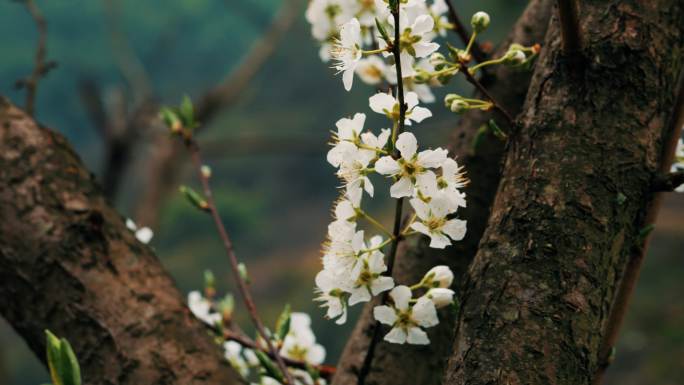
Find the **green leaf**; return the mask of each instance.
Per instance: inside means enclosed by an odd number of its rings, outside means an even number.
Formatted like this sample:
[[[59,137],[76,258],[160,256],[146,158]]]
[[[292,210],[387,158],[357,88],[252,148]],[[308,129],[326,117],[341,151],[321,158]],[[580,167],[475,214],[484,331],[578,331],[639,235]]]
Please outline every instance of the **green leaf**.
[[[209,206],[206,200],[197,192],[193,189],[187,186],[183,185],[178,189],[188,200],[192,205],[199,209],[204,211],[208,211]]]
[[[81,375],[79,363],[68,341],[64,338],[60,339],[48,330],[46,330],[47,360],[51,378],[54,385],[81,385]]]
[[[488,125],[491,130],[496,137],[501,140],[505,140],[507,139],[507,135],[506,134],[498,125],[493,119],[488,120]]]
[[[284,380],[283,375],[281,372],[267,354],[259,350],[254,350],[255,354],[266,374],[267,375],[282,383]]]
[[[378,31],[383,39],[388,45],[388,46],[393,44],[386,31],[382,25],[376,17],[375,20],[376,27]]]
[[[279,340],[283,341],[289,332],[291,323],[291,308],[289,304],[286,304],[276,323],[276,336]]]
[[[194,108],[191,98],[185,95],[180,105],[179,110],[180,117],[183,122],[185,127],[190,128],[194,127],[195,123],[194,112]]]
[[[161,119],[164,123],[170,130],[173,133],[177,133],[182,129],[182,124],[178,116],[174,110],[170,108],[166,107],[161,107],[159,113]]]
[[[68,341],[62,337],[61,342],[61,351],[62,377],[64,385],[81,385],[81,378],[80,367],[72,348]]]

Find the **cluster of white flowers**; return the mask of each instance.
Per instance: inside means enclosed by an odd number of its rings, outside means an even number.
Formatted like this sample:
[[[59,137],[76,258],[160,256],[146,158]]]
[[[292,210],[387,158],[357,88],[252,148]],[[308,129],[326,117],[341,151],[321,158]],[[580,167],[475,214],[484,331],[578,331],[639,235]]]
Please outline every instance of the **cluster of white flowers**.
[[[308,314],[299,312],[288,312],[287,321],[287,331],[284,336],[274,337],[273,341],[281,356],[312,368],[322,364],[326,355],[326,351],[324,347],[316,342],[316,338],[311,326],[311,319]],[[277,385],[281,383],[267,372],[263,367],[264,363],[258,357],[258,353],[250,347],[246,347],[238,340],[228,340],[223,343],[224,355],[233,368],[246,380],[259,379],[254,385]],[[188,294],[188,306],[191,311],[198,319],[220,332],[225,325],[224,314],[229,313],[233,310],[231,309],[223,314],[217,311],[218,305],[213,302],[212,298],[205,297],[198,291],[193,291]],[[297,385],[326,385],[326,381],[319,377],[314,378],[311,373],[302,369],[288,368]],[[264,340],[258,339],[256,343]]]
[[[684,171],[684,142],[681,137],[678,141],[675,154],[675,160],[670,171],[675,172],[680,171]],[[684,183],[675,189],[676,192],[684,193]]]
[[[391,93],[378,92],[369,98],[369,109],[388,118],[390,128],[382,128],[376,132],[364,128],[366,116],[363,112],[338,120],[327,160],[335,168],[342,183],[342,192],[333,209],[334,219],[329,226],[322,259],[323,269],[316,276],[317,299],[327,308],[327,317],[340,324],[346,322],[348,306],[369,301],[375,296],[389,291],[390,304],[374,308],[375,320],[393,327],[384,340],[395,343],[428,344],[429,340],[424,330],[439,323],[437,309],[452,303],[454,292],[449,288],[454,277],[447,266],[437,266],[430,270],[420,282],[412,286],[396,285],[388,270],[390,244],[414,233],[422,233],[430,238],[430,247],[442,249],[464,238],[466,231],[466,221],[455,218],[457,210],[466,204],[465,195],[461,190],[465,183],[463,173],[457,162],[443,148],[419,150],[417,138],[412,132],[400,132],[403,127],[413,127],[433,115],[431,111],[419,103],[434,100],[424,75],[435,70],[427,59],[434,56],[444,61],[443,56],[436,53],[440,46],[431,40],[451,27],[444,15],[448,8],[443,1],[408,0],[400,2],[397,26],[387,3],[382,0],[312,0],[305,16],[311,23],[314,37],[323,43],[322,59],[335,59],[333,67],[343,74],[343,84],[348,91],[351,87],[355,73],[368,84],[397,84],[397,64],[393,63],[394,27],[399,28],[400,41],[399,46],[405,110],[402,115],[399,99]],[[415,213],[399,233],[393,234],[362,208],[363,195],[376,196],[373,175],[390,178],[389,196],[398,199],[407,198]],[[361,220],[370,228],[361,228]]]

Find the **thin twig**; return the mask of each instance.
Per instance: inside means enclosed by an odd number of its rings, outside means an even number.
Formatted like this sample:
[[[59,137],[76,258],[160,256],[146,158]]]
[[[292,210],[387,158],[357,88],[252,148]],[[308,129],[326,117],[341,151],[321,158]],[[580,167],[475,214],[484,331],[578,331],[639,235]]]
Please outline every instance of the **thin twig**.
[[[43,77],[52,69],[56,66],[56,62],[46,62],[47,45],[47,23],[40,10],[36,5],[33,0],[22,0],[35,23],[38,31],[38,42],[34,60],[34,67],[32,72],[29,77],[16,82],[17,88],[26,88],[25,109],[26,113],[30,116],[34,116],[35,102],[39,80]]]
[[[581,33],[579,25],[577,4],[575,0],[557,0],[561,30],[562,46],[562,53],[568,58],[578,58],[582,47],[582,42]]]
[[[592,381],[594,385],[602,384],[606,370],[610,364],[613,350],[617,342],[618,336],[625,317],[638,280],[641,268],[652,237],[652,231],[644,237],[643,244],[634,247],[618,289],[607,323],[599,351],[599,366]],[[684,125],[684,73],[680,73],[679,92],[670,124],[669,136],[663,149],[659,170],[663,174],[667,174],[674,159],[678,140],[681,134],[681,129]],[[654,226],[664,195],[662,192],[657,192],[652,195],[652,199],[648,206],[641,228],[643,229]]]
[[[464,62],[460,62],[460,72],[462,72],[466,78],[466,80],[477,88],[480,93],[493,104],[494,108],[502,114],[506,119],[509,124],[512,128],[516,127],[515,121],[511,114],[506,110],[503,107],[475,77],[470,73],[468,68]]]
[[[185,145],[191,156],[192,161],[198,173],[210,214],[212,217],[230,262],[231,268],[239,290],[249,314],[256,329],[266,343],[269,352],[274,357],[279,368],[282,372],[287,384],[294,385],[295,383],[282,358],[271,341],[259,316],[253,299],[245,281],[241,275],[239,270],[237,257],[234,251],[232,242],[227,232],[216,207],[208,176],[202,172],[203,163],[198,145],[193,139],[189,138],[184,141]]]
[[[684,184],[684,171],[675,171],[677,172],[672,172],[662,175],[657,176],[653,182],[652,191],[655,192],[669,192],[673,191],[680,186]]]
[[[404,130],[406,111],[407,107],[404,100],[403,79],[401,69],[401,65],[400,28],[396,27],[393,48],[393,53],[397,75],[397,95],[400,108],[400,112],[397,124],[397,130],[396,135],[392,135],[395,140]],[[393,231],[393,239],[388,257],[387,268],[387,274],[391,277],[399,243],[402,239],[401,234],[401,224],[404,198],[399,198],[396,203]],[[380,341],[382,327],[380,322],[376,321],[374,326],[373,335],[361,368],[358,374],[358,385],[363,385],[370,371],[375,352],[376,347]],[[396,8],[392,10],[395,26],[400,26],[399,19],[400,6],[398,4]],[[381,304],[386,303],[388,298],[388,292],[384,292],[381,298]],[[395,145],[392,152],[395,159],[399,157],[399,152]]]
[[[310,365],[304,361],[292,359],[286,357],[282,357],[287,366],[296,368],[306,370],[310,367],[312,367],[318,371],[326,380],[331,380],[337,370],[334,366],[324,365]],[[274,358],[272,354],[268,349],[263,347],[247,336],[235,333],[229,330],[225,330],[223,334],[223,339],[234,341],[245,347],[249,348],[253,350],[258,350],[266,353],[269,357]]]
[[[464,44],[468,44],[471,38],[471,34],[469,30],[466,25],[462,22],[455,8],[450,0],[445,0],[448,8],[449,18],[454,26],[456,34],[457,33]],[[476,40],[472,45],[471,52],[474,59],[478,62],[482,62],[486,60],[487,56],[481,48],[480,44]]]

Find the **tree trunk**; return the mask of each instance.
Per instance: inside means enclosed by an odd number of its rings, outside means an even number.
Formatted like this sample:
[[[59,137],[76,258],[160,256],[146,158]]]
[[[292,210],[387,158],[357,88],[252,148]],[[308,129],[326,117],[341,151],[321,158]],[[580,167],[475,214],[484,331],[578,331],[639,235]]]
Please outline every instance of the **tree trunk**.
[[[37,125],[31,118],[0,97],[0,312],[42,360],[45,356],[45,328],[67,338],[72,344],[81,364],[86,384],[235,384],[237,377],[227,364],[204,326],[189,313],[180,294],[150,248],[138,242],[119,214],[106,203],[101,190],[63,137]]]
[[[558,20],[554,17],[526,100],[519,133],[513,137],[487,229],[468,273],[452,356],[447,366],[446,385],[508,384],[589,384],[599,364],[598,350],[615,291],[629,254],[643,244],[643,219],[652,196],[651,183],[663,157],[663,151],[672,134],[670,124],[682,62],[684,6],[681,0],[583,1],[580,16],[584,47],[581,66],[562,56]]]
[[[468,233],[464,240],[445,250],[430,249],[426,238],[412,238],[402,243],[398,251],[394,273],[395,280],[401,284],[415,283],[435,264],[445,264],[451,267],[458,283],[476,252],[478,243],[485,228],[490,208],[500,177],[500,164],[505,144],[490,133],[479,136],[477,148],[472,145],[480,127],[495,116],[491,112],[471,111],[461,119],[453,137],[450,149],[467,171],[471,182],[466,191],[468,198],[468,207],[459,212],[460,217],[468,219]],[[415,384],[428,385],[441,383],[446,359],[450,354],[453,334],[454,317],[445,311],[440,316],[444,324],[429,330],[431,344],[427,347],[407,345],[395,345],[383,342],[377,346],[371,370],[367,378],[367,384]],[[374,302],[366,305],[345,348],[332,385],[351,385],[357,383],[357,374],[363,363],[373,331],[372,308],[378,304]],[[500,65],[493,73],[482,80],[494,96],[512,113],[517,113],[521,110],[531,77],[531,72],[516,72]],[[532,0],[497,54],[503,54],[513,42],[528,45],[541,42],[545,35],[551,11],[551,0]],[[507,128],[505,121],[498,121],[503,128]]]

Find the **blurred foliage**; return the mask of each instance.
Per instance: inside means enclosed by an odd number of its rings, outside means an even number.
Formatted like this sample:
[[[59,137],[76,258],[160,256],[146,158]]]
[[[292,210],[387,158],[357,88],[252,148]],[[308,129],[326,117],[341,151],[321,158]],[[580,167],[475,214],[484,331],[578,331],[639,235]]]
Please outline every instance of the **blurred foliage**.
[[[311,37],[301,9],[300,18],[235,106],[223,112],[200,137],[201,143],[227,142],[231,145],[211,152],[206,161],[212,166],[218,206],[234,240],[237,254],[248,266],[257,303],[268,325],[273,325],[285,302],[291,303],[293,311],[310,311],[319,341],[328,349],[328,362],[335,363],[361,306],[352,307],[351,320],[342,328],[322,319],[322,314],[311,300],[314,275],[319,267],[319,251],[338,183],[324,158],[329,132],[337,118],[359,111],[369,113],[367,126],[379,128],[382,117],[371,115],[366,101],[373,89],[358,84],[350,93],[344,92],[340,77],[318,60],[318,50]],[[280,0],[113,0],[120,12],[119,25],[148,72],[160,103],[176,104],[185,93],[196,98],[231,72],[270,22],[280,6]],[[95,81],[110,97],[116,88],[125,86],[113,55],[104,0],[36,0],[48,21],[48,59],[57,61],[60,66],[39,84],[37,107],[37,119],[67,135],[92,171],[99,172],[103,156],[101,142],[80,101],[77,86],[84,79]],[[612,375],[613,383],[675,385],[676,373],[684,373],[684,307],[675,295],[683,292],[682,224],[667,234],[659,233],[648,258]],[[176,196],[166,204],[152,244],[184,293],[202,287],[204,268],[216,272],[219,294],[232,289],[228,266],[209,218],[193,209],[184,198]],[[14,82],[31,71],[36,39],[35,27],[23,6],[10,0],[0,0],[0,91],[21,105],[24,93],[13,88]],[[9,327],[0,321],[0,384],[33,385],[49,380],[48,374]],[[481,9],[492,14],[492,25],[482,38],[497,43],[513,23],[527,2],[523,0],[489,0],[480,2],[455,1],[464,18]],[[129,216],[144,183],[145,151],[136,154],[136,165],[128,171],[120,200],[116,203],[121,212]],[[436,116],[423,123],[417,133],[423,143],[435,145],[446,141],[455,118],[438,103],[433,110]],[[258,136],[288,139],[311,142],[312,151],[264,151],[241,144],[242,138]],[[198,187],[188,167],[178,169],[184,183]],[[467,93],[462,80],[448,87],[450,92]],[[374,212],[390,211],[388,203],[374,202]],[[237,316],[247,328],[248,323],[238,299]],[[669,210],[681,210],[681,201]]]

